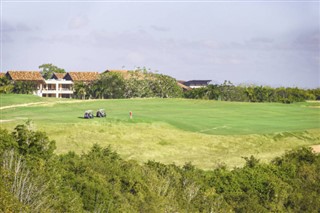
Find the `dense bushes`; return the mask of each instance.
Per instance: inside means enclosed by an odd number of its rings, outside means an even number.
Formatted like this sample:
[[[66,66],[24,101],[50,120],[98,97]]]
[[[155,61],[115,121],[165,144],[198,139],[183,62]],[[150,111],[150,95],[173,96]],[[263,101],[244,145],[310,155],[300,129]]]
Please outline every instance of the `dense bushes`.
[[[158,97],[163,98],[182,97],[182,90],[177,84],[176,80],[169,76],[164,75],[155,73],[148,72],[144,69],[133,71],[129,71],[125,73],[110,72],[101,74],[99,79],[89,84],[80,83],[76,83],[74,86],[75,90],[74,97],[83,99],[87,98],[102,99],[131,98],[135,98]]]
[[[7,94],[11,93],[22,94],[32,94],[37,88],[37,86],[35,82],[21,81],[17,81],[15,82],[11,81],[6,77],[0,77],[0,94]]]
[[[274,88],[266,86],[254,86],[256,85],[248,86],[237,86],[233,85],[230,81],[226,81],[220,85],[209,85],[208,87],[193,89],[188,91],[184,93],[184,98],[199,99],[203,99],[218,100],[229,101],[252,102],[277,102],[286,103],[299,102],[307,100],[320,100],[320,88],[316,89],[311,89],[287,88],[284,87]]]
[[[196,168],[190,163],[186,163],[182,168],[175,165],[165,165],[157,162],[151,161],[141,165],[134,161],[126,161],[108,147],[104,148],[97,145],[93,146],[89,152],[79,155],[72,152],[59,156],[52,153],[54,146],[54,141],[50,141],[43,132],[34,131],[30,124],[17,126],[12,134],[0,128],[0,212],[7,212],[149,212],[318,212],[320,208],[320,157],[307,148],[291,151],[267,164],[263,164],[253,157],[245,158],[246,163],[243,168],[226,169],[223,165],[213,170],[205,171]]]

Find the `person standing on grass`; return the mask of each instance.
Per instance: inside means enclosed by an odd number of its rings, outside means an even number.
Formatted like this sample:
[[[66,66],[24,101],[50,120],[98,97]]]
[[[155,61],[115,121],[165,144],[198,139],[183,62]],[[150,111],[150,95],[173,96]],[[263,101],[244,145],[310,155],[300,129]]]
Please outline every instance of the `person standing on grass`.
[[[132,112],[130,110],[129,115],[130,119],[132,119]]]

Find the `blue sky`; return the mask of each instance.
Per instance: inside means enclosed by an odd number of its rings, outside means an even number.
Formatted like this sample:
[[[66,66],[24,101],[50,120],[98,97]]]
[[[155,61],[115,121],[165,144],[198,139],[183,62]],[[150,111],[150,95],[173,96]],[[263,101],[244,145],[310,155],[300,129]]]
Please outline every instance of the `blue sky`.
[[[253,84],[276,86],[295,86],[307,88],[320,87],[320,1],[271,1],[240,1],[190,2],[183,1],[167,2],[128,2],[118,2],[52,1],[48,2],[28,1],[2,1],[1,26],[2,40],[1,38],[2,55],[1,70],[38,70],[38,66],[44,63],[52,63],[68,71],[103,71],[107,69],[133,69],[137,67],[147,67],[154,71],[172,76],[180,80],[209,79],[216,83],[222,83],[225,79],[235,83]]]

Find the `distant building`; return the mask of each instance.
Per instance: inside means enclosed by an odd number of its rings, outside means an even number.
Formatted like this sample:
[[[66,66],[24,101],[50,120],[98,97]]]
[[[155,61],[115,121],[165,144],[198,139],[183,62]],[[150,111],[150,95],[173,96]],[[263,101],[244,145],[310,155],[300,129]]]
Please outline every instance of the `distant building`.
[[[10,80],[16,82],[23,81],[34,82],[36,85],[36,89],[38,90],[42,90],[45,83],[45,81],[40,72],[38,71],[9,71],[6,73],[6,77]]]
[[[73,82],[68,80],[62,79],[47,79],[49,80],[45,80],[45,83],[42,90],[38,90],[37,93],[38,96],[45,97],[67,98],[71,98],[73,94]]]
[[[88,83],[97,80],[99,77],[99,73],[97,72],[67,72],[63,79],[75,82],[81,82]]]
[[[193,89],[191,87],[187,86],[182,83],[180,82],[182,81],[177,81],[177,85],[183,89],[183,91],[187,91]]]
[[[181,84],[182,82],[182,84],[191,88],[199,88],[208,86],[211,81],[212,80],[192,80],[188,81],[180,81]]]
[[[16,82],[19,81],[24,81],[35,82],[36,84],[36,91],[34,91],[34,94],[39,96],[42,97],[48,97],[67,98],[71,98],[73,93],[73,83],[74,82],[63,79],[50,79],[46,80],[44,79],[39,71],[7,71],[6,75],[8,79]]]

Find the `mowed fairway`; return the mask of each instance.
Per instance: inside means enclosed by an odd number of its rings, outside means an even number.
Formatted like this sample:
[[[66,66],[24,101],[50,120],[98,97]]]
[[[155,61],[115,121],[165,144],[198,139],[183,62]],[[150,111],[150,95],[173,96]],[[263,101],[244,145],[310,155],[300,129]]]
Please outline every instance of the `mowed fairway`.
[[[151,160],[182,165],[186,162],[191,162],[200,168],[209,169],[214,167],[223,162],[227,164],[230,168],[243,165],[244,161],[241,157],[254,155],[263,161],[267,161],[281,154],[285,151],[296,147],[320,144],[320,112],[319,103],[299,103],[287,105],[276,103],[246,103],[177,99],[134,99],[77,101],[61,99],[41,99],[37,105],[26,106],[2,109],[0,119],[10,121],[0,123],[2,127],[11,130],[18,124],[24,123],[27,119],[31,119],[38,130],[46,131],[51,139],[57,140],[57,154],[72,151],[79,153],[86,151],[95,143],[105,146],[109,145],[125,159],[133,159],[143,162]],[[90,109],[95,111],[103,107],[107,113],[107,118],[95,118],[91,120],[86,120],[82,118],[84,111]],[[2,102],[5,107],[11,104],[7,102],[19,103],[16,97],[3,95]],[[129,111],[133,111],[133,119],[129,120]]]

